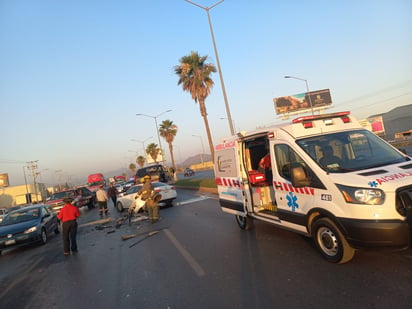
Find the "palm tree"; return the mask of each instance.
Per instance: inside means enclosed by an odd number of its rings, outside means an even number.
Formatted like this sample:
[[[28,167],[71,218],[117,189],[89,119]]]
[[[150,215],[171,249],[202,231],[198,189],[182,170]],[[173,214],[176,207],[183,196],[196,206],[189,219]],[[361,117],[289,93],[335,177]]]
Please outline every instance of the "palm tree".
[[[179,76],[178,85],[182,85],[183,90],[189,92],[195,102],[199,104],[201,116],[203,117],[209,144],[212,160],[214,159],[214,150],[213,143],[208,122],[205,101],[207,97],[210,93],[214,83],[210,76],[213,73],[217,71],[215,66],[209,63],[205,63],[207,56],[201,57],[197,52],[191,51],[191,55],[183,56],[180,60],[180,65],[174,67],[175,73]]]
[[[158,164],[157,159],[160,152],[160,149],[156,143],[152,143],[148,145],[146,149],[146,153],[151,156],[152,159]]]
[[[138,156],[136,160],[136,162],[140,167],[141,169],[144,165],[145,161],[145,157],[143,156]]]
[[[165,139],[169,146],[170,155],[171,155],[172,166],[174,170],[176,170],[176,166],[175,164],[173,150],[173,146],[172,144],[177,133],[178,129],[176,125],[170,120],[165,120],[160,124],[160,128],[159,130],[160,136],[161,136]]]
[[[136,171],[136,165],[134,163],[130,163],[129,168],[132,173],[132,175],[134,175]]]

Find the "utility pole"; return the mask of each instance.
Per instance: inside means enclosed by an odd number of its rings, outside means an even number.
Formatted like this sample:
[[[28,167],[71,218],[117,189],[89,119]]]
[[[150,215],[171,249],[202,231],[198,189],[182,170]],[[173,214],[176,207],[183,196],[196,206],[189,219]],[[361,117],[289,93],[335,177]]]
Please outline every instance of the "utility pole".
[[[27,164],[27,169],[32,172],[33,182],[35,194],[36,199],[36,203],[38,203],[38,194],[37,190],[36,177],[39,175],[37,162],[39,161],[37,159],[36,161],[32,161],[26,162]]]

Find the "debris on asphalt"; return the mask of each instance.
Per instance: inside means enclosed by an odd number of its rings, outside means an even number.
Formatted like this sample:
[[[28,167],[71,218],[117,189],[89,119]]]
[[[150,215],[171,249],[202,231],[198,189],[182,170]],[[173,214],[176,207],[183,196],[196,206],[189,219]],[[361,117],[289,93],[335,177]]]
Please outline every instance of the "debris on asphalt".
[[[139,216],[131,220],[132,223],[135,222],[146,220],[149,218],[146,216]]]
[[[125,240],[136,237],[137,236],[139,235],[137,234],[132,234],[130,235],[122,235],[121,238],[123,240]]]
[[[89,222],[85,223],[86,224],[81,224],[80,227],[82,227],[86,226],[102,224],[107,223],[113,220],[112,218],[104,218],[106,219],[102,219]]]
[[[97,230],[102,230],[106,228],[111,228],[114,226],[110,225],[98,225],[94,228]]]
[[[122,218],[120,218],[116,220],[115,228],[118,228],[116,229],[120,228],[123,223],[124,223],[125,219],[124,217]]]
[[[161,231],[157,230],[154,230],[156,231],[152,231],[147,234],[142,238],[136,242],[130,245],[129,248],[130,248],[136,245],[146,239],[159,233]]]

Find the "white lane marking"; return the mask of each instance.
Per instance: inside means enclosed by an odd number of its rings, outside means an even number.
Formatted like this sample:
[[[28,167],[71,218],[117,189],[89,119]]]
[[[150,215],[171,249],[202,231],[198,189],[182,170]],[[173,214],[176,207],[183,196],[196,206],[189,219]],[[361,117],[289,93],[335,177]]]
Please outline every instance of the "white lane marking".
[[[210,198],[207,196],[200,196],[198,197],[197,197],[187,200],[179,202],[176,203],[176,206],[178,206],[192,203],[204,200]]]
[[[202,268],[186,249],[184,248],[172,233],[170,230],[166,229],[164,231],[166,235],[169,239],[171,241],[181,254],[188,263],[199,277],[205,276],[205,272]]]

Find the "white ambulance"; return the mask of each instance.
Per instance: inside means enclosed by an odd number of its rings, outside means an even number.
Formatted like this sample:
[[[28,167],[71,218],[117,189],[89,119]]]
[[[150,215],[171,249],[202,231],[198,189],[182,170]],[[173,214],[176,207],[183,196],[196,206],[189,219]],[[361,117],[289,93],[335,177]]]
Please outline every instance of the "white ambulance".
[[[223,211],[234,214],[241,229],[250,229],[253,219],[261,220],[275,225],[313,238],[318,249],[327,260],[334,263],[345,263],[352,259],[355,249],[369,247],[407,248],[410,244],[412,223],[412,159],[396,149],[369,131],[362,128],[349,112],[318,115],[296,118],[289,124],[264,128],[251,132],[243,132],[223,140],[221,144],[215,145],[215,174],[220,204]],[[267,154],[266,169],[262,170],[259,165]]]

